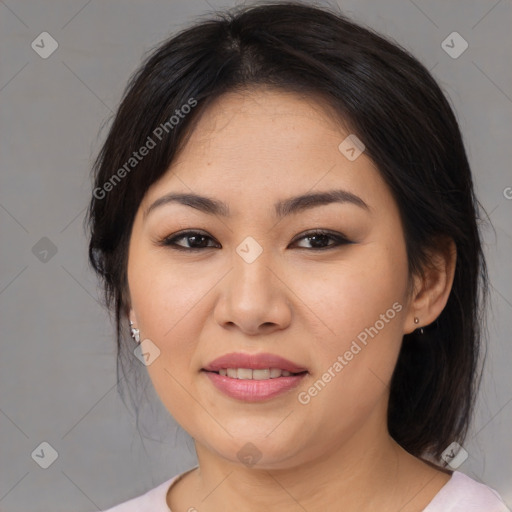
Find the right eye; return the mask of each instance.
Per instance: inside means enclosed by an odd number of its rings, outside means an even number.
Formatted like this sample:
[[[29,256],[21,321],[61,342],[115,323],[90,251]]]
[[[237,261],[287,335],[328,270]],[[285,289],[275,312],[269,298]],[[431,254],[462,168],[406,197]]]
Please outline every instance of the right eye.
[[[198,251],[207,248],[216,247],[205,245],[205,241],[214,240],[209,236],[197,231],[185,231],[168,236],[159,241],[158,240],[158,245],[169,247],[174,250],[187,251]],[[177,242],[183,239],[187,240],[188,246],[184,246],[177,243]]]

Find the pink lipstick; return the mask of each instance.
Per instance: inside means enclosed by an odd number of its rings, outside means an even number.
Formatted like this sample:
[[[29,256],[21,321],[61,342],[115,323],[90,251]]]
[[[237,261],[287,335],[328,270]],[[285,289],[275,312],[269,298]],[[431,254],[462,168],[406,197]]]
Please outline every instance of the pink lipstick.
[[[298,385],[308,372],[306,368],[277,355],[267,353],[257,354],[229,353],[216,359],[205,366],[202,370],[216,388],[228,396],[242,401],[253,402],[268,400],[294,388]]]

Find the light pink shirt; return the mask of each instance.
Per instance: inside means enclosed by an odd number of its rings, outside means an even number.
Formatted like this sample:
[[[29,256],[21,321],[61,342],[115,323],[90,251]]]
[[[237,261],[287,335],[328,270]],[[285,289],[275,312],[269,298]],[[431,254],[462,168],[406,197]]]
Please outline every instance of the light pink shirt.
[[[440,490],[423,512],[511,512],[504,503],[498,493],[492,488],[478,482],[458,471],[454,471],[450,480]],[[171,485],[187,473],[193,470],[198,466],[173,477],[154,488],[144,494],[113,507],[103,512],[171,512],[166,502],[167,493]],[[187,512],[193,512],[200,509],[200,502],[191,504]]]

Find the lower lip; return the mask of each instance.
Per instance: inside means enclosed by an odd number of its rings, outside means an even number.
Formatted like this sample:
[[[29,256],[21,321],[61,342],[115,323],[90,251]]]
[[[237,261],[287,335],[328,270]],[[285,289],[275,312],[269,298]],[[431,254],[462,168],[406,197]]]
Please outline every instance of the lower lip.
[[[230,397],[248,402],[257,402],[273,398],[294,388],[298,385],[305,376],[307,372],[292,376],[261,380],[239,379],[219,375],[218,373],[206,371],[203,370],[215,387],[226,395]]]

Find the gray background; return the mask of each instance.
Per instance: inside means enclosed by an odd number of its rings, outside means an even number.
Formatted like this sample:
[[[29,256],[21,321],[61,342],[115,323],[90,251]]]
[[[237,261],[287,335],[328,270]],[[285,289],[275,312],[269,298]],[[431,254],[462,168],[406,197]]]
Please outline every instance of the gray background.
[[[140,436],[133,417],[116,393],[114,337],[108,316],[99,303],[100,291],[86,260],[87,242],[81,225],[91,189],[89,169],[107,129],[100,130],[116,108],[129,75],[137,68],[144,54],[171,33],[213,8],[232,6],[236,2],[174,1],[94,0],[50,1],[0,0],[0,55],[1,147],[2,163],[0,197],[1,248],[0,301],[2,343],[0,413],[0,511],[89,511],[106,508],[146,491],[196,463],[193,444],[184,432],[177,428],[154,394],[152,406],[143,414],[148,420],[146,435]],[[512,250],[512,186],[510,133],[512,114],[512,36],[512,8],[510,0],[492,1],[351,0],[338,3],[343,12],[396,40],[419,58],[433,73],[454,105],[463,131],[480,201],[489,213],[495,230],[486,227],[485,238],[492,285],[487,364],[474,425],[464,447],[470,455],[459,470],[498,489],[510,507],[512,503],[512,388],[511,379],[512,279],[510,261]],[[30,46],[42,31],[48,31],[60,46],[48,59],[42,59]],[[470,46],[455,60],[442,49],[441,42],[453,31],[458,31]],[[42,469],[30,455],[45,440],[58,452],[58,457],[48,469]]]

